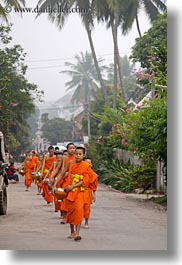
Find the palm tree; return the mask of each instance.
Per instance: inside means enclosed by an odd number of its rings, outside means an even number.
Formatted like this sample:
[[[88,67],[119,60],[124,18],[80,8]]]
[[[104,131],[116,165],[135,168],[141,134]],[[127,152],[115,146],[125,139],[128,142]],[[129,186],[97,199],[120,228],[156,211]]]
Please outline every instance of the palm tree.
[[[91,54],[87,52],[84,55],[82,51],[80,54],[75,56],[76,62],[76,63],[65,62],[65,66],[69,67],[71,69],[69,70],[65,70],[61,71],[61,73],[65,73],[71,76],[72,79],[66,83],[67,89],[68,90],[74,90],[74,92],[71,101],[72,103],[76,102],[76,103],[80,102],[88,104],[88,100],[93,99],[98,88],[98,80],[92,55]]]
[[[125,54],[125,56],[120,58],[121,64],[122,64],[123,74],[123,81],[125,89],[125,98],[126,102],[127,102],[129,98],[131,93],[135,90],[137,85],[136,84],[136,80],[135,76],[132,75],[132,71],[134,70],[135,64],[130,62],[127,56]],[[115,64],[111,63],[107,66],[106,70],[107,74],[107,79],[108,85],[109,85],[113,84],[114,80],[114,65]]]
[[[92,38],[92,34],[91,33],[94,26],[93,18],[93,14],[90,12],[80,12],[79,14],[82,20],[82,21],[87,33],[92,54],[95,66],[99,81],[105,100],[106,104],[108,104],[108,99],[105,86],[104,81],[102,77],[97,58]],[[70,10],[74,7],[77,7],[83,10],[89,10],[92,8],[91,3],[91,1],[87,0],[69,0],[71,1],[63,0],[53,0],[55,1],[49,0],[39,0],[38,4],[40,9],[46,9],[47,7],[56,8],[58,7],[58,5],[65,9]],[[59,12],[53,13],[55,12],[50,12],[48,15],[51,22],[56,23],[56,24],[60,30],[62,29],[67,19],[71,13],[69,12]],[[40,12],[37,16],[38,16],[42,13]]]
[[[98,79],[93,59],[92,55],[86,51],[85,56],[81,51],[80,55],[76,55],[75,58],[76,60],[76,64],[75,64],[68,62],[65,63],[65,66],[69,67],[72,70],[67,70],[61,71],[61,73],[65,73],[71,76],[72,79],[66,83],[67,89],[68,90],[73,90],[74,88],[74,92],[71,100],[73,104],[75,101],[76,103],[80,102],[84,104],[83,105],[87,107],[88,123],[88,135],[90,138],[90,100],[94,99],[96,95],[96,91],[98,90]]]
[[[25,6],[25,0],[3,0],[5,1],[0,1],[0,18],[1,18],[7,22],[8,24],[8,12],[9,8],[13,7],[18,9],[21,8],[21,5]],[[21,12],[20,13],[21,15]]]
[[[136,19],[137,27],[141,37],[141,34],[139,26],[138,15],[139,10],[142,4],[144,5],[147,14],[148,14],[151,21],[156,18],[159,10],[166,11],[166,6],[163,1],[157,0],[102,0],[93,0],[94,6],[96,10],[96,14],[98,22],[102,21],[106,23],[107,28],[111,27],[112,31],[114,46],[114,62],[115,72],[116,73],[118,65],[118,68],[120,84],[122,92],[122,97],[125,102],[126,98],[126,94],[123,82],[123,72],[119,52],[117,37],[117,30],[120,25],[123,34],[127,34],[131,28],[135,19]],[[115,74],[114,85],[114,98],[113,107],[117,106],[116,105],[117,85],[117,75]],[[117,66],[115,65],[117,61]]]
[[[143,6],[146,13],[150,21],[151,22],[156,19],[160,11],[165,12],[166,12],[167,8],[165,4],[165,1],[159,0],[127,0],[127,2],[125,6],[125,9],[123,13],[123,22],[121,26],[122,32],[124,35],[127,34],[132,27],[132,26],[135,20],[136,21],[137,29],[140,37],[142,36],[139,24],[138,14],[140,10],[142,7]]]
[[[114,47],[114,72],[115,72],[114,76],[114,80],[113,101],[113,107],[115,110],[117,103],[116,105],[117,95],[117,87],[118,89],[117,82],[117,72],[118,70],[122,97],[122,98],[124,102],[126,97],[125,95],[125,91],[123,83],[122,68],[122,67],[119,54],[118,42],[117,38],[118,32],[118,26],[122,24],[123,20],[122,14],[123,10],[123,7],[126,1],[126,0],[115,1],[103,0],[102,1],[98,0],[93,0],[95,10],[98,23],[99,22],[105,22],[107,28],[111,28],[112,32]]]

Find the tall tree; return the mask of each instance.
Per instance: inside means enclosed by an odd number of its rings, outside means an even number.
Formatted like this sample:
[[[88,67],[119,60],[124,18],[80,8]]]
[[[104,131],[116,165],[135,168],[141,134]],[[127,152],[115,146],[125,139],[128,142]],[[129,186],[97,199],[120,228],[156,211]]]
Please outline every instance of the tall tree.
[[[98,80],[94,63],[92,55],[86,51],[85,56],[81,51],[80,55],[76,55],[75,57],[76,61],[76,64],[75,64],[67,62],[64,64],[69,67],[71,70],[62,71],[62,73],[65,73],[71,76],[71,81],[67,82],[66,85],[69,89],[67,90],[74,89],[74,93],[72,97],[72,102],[81,102],[85,105],[87,110],[88,131],[88,135],[90,138],[90,102],[95,96],[98,89]]]
[[[89,11],[92,9],[91,1],[87,0],[69,0],[71,1],[61,0],[54,1],[48,0],[39,0],[38,4],[40,9],[46,9],[47,7],[56,8],[59,6],[57,5],[62,6],[60,7],[66,11],[64,12],[51,12],[48,14],[50,21],[56,24],[60,30],[63,28],[66,21],[68,17],[71,13],[72,8],[76,8],[79,10],[83,10],[79,12],[80,16],[87,33],[88,38],[93,58],[95,64],[96,70],[100,84],[105,100],[106,104],[108,104],[108,99],[105,86],[104,81],[102,77],[97,58],[95,49],[92,38],[92,30],[94,26],[93,18],[93,14]],[[38,17],[41,13],[41,11],[38,15]]]
[[[24,64],[25,54],[21,46],[15,45],[12,47],[6,47],[7,44],[10,44],[11,37],[9,35],[11,27],[0,26],[0,42],[1,46],[5,45],[4,49],[0,49],[0,115],[0,129],[4,134],[6,138],[6,142],[13,148],[24,145],[23,137],[28,142],[29,125],[27,121],[28,118],[34,110],[34,100],[36,97],[37,100],[41,99],[43,92],[38,90],[36,85],[28,82],[25,77],[27,66]]]
[[[142,7],[144,7],[144,10],[150,21],[151,22],[155,20],[160,12],[166,12],[167,8],[163,0],[127,0],[123,14],[123,22],[121,26],[122,32],[124,35],[127,34],[132,27],[134,22],[136,22],[137,29],[140,37],[142,36],[140,28],[138,14]]]
[[[68,82],[67,81],[66,85],[68,88],[67,90],[74,89],[74,93],[71,100],[73,103],[76,102],[88,103],[89,98],[93,99],[98,88],[98,80],[92,55],[91,54],[87,52],[84,54],[81,52],[80,54],[75,56],[76,62],[75,64],[68,62],[65,63],[65,67],[66,66],[70,68],[70,70],[65,70],[60,73],[65,73],[71,76],[72,79]]]
[[[151,60],[154,54],[154,49],[159,48],[163,46],[167,46],[167,15],[166,13],[164,14],[160,14],[154,22],[153,20],[152,26],[141,38],[137,38],[135,44],[132,48],[132,55],[129,57],[135,62],[140,62],[142,68],[150,68],[151,62]]]
[[[117,69],[116,62],[118,66],[119,77],[123,100],[126,100],[126,93],[125,88],[123,82],[123,71],[120,59],[118,44],[117,35],[118,35],[117,30],[120,25],[123,34],[127,34],[133,25],[134,20],[136,19],[137,27],[140,33],[138,17],[138,13],[143,3],[145,10],[149,17],[152,22],[156,18],[159,10],[164,11],[166,10],[166,5],[162,2],[164,1],[156,0],[101,0],[103,1],[97,0],[93,0],[93,5],[95,8],[98,21],[102,21],[106,22],[107,28],[111,27],[112,31],[114,46],[114,63],[115,73]],[[115,75],[114,82],[114,101],[113,105],[116,106],[117,82],[117,76]]]
[[[123,56],[125,57],[121,57],[120,59],[123,71],[123,82],[125,89],[125,96],[126,102],[128,101],[132,94],[135,90],[137,86],[136,81],[136,76],[133,75],[133,71],[135,66],[135,64],[130,62],[127,56]],[[106,68],[107,76],[107,82],[109,85],[113,84],[114,80],[114,64],[112,63]]]
[[[121,88],[121,92],[123,101],[125,101],[126,95],[125,96],[125,91],[123,83],[123,73],[122,66],[120,60],[119,50],[118,45],[118,26],[122,24],[123,20],[122,11],[123,13],[123,6],[125,1],[115,1],[103,0],[101,1],[97,0],[93,0],[93,6],[95,9],[97,20],[99,22],[105,22],[107,28],[111,28],[112,32],[114,47],[114,67],[115,71],[114,80],[113,103],[113,107],[116,108],[117,90],[117,70],[119,74],[119,79]]]

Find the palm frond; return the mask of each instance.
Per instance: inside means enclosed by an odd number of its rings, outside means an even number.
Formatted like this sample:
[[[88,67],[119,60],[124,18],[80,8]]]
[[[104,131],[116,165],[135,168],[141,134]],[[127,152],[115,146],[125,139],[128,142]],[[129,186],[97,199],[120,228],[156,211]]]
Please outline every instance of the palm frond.
[[[144,7],[146,11],[146,13],[148,16],[151,22],[152,21],[155,19],[156,19],[156,18],[159,13],[158,8],[153,4],[151,0],[142,0]]]

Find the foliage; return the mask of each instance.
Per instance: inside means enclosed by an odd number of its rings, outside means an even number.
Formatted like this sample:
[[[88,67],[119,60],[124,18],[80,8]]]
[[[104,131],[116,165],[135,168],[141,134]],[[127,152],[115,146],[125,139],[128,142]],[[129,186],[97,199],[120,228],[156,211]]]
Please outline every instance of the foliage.
[[[131,150],[135,151],[139,155],[149,159],[155,160],[159,159],[164,161],[167,165],[167,106],[166,97],[161,98],[156,98],[152,100],[148,103],[148,106],[142,109],[135,114],[131,113],[128,117],[128,123],[130,123],[131,129],[128,133],[128,142]]]
[[[158,19],[154,20],[151,28],[141,37],[136,39],[136,42],[132,49],[132,55],[129,57],[135,62],[140,62],[142,68],[146,68],[149,69],[151,64],[150,58],[154,54],[156,47],[157,49],[163,46],[167,47],[167,15],[166,13],[162,15],[158,15]]]
[[[123,17],[122,32],[123,34],[127,34],[132,27],[134,22],[136,22],[138,31],[139,31],[139,35],[141,36],[140,28],[139,27],[138,14],[140,11],[142,5],[146,14],[151,22],[154,21],[159,13],[159,11],[164,12],[166,11],[166,5],[162,2],[164,1],[156,0],[129,0],[127,1],[123,1],[124,7]],[[120,0],[117,0],[117,2],[120,2]]]
[[[112,126],[112,131],[108,137],[113,140],[118,148],[117,143],[120,143],[120,147],[128,149],[132,151],[141,157],[151,160],[155,160],[160,159],[167,162],[167,108],[166,97],[161,98],[156,98],[147,103],[145,107],[136,112],[129,112],[123,109],[115,110],[106,106],[104,115],[99,114],[95,114],[96,117],[103,121],[110,123]],[[112,147],[114,147],[114,143]]]
[[[156,162],[158,159],[163,161],[166,167],[167,161],[167,79],[167,67],[166,30],[166,15],[161,15],[158,20],[154,22],[153,26],[135,45],[133,57],[137,60],[139,60],[144,68],[138,74],[138,82],[145,92],[144,95],[146,95],[146,91],[155,91],[155,97],[152,99],[143,103],[143,106],[130,106],[126,107],[122,105],[115,110],[108,106],[104,107],[104,111],[100,113],[94,113],[95,117],[100,120],[98,127],[104,122],[110,125],[112,129],[107,136],[102,136],[98,138],[96,143],[92,143],[88,150],[91,156],[93,151],[97,150],[94,160],[99,170],[100,180],[110,185],[123,191],[132,191],[136,188],[140,187],[155,186],[156,168]],[[143,159],[145,165],[139,166],[124,165],[116,160],[111,161],[113,157],[113,151],[115,147],[129,150]],[[154,44],[152,56],[148,57],[151,51],[148,47],[148,39]],[[163,32],[163,36],[158,36],[159,32]],[[96,160],[103,161],[100,165]],[[148,165],[146,161],[152,163]],[[160,38],[163,38],[161,42]]]
[[[136,80],[136,76],[133,75],[133,73],[135,65],[134,63],[131,63],[127,56],[124,56],[120,58],[122,67],[123,81],[123,85],[125,89],[125,96],[127,101],[131,96],[132,94],[135,90],[137,85]],[[113,87],[114,79],[114,65],[115,64],[111,63],[106,67],[107,79],[104,81],[111,87]],[[119,86],[118,85],[118,91],[122,89]],[[117,78],[119,81],[119,74]]]
[[[105,122],[100,123],[102,122],[99,121],[101,120],[96,117],[95,117],[94,113],[96,113],[100,114],[104,112],[105,101],[103,95],[102,90],[98,89],[95,95],[95,99],[94,100],[90,102],[90,113],[91,135],[99,136],[102,135],[108,135],[111,129],[111,125]],[[112,94],[112,90],[107,86],[106,85],[107,93],[110,105],[112,104],[112,98],[113,98]],[[87,119],[85,118],[83,118],[82,123],[83,127],[83,131],[87,131]],[[119,100],[118,101],[119,103]]]
[[[132,179],[129,175],[128,172],[128,165],[125,165],[116,160],[113,160],[109,163],[104,163],[104,164],[99,172],[99,180],[103,183],[110,185],[114,188],[115,188],[124,192],[129,192],[133,190]]]
[[[121,190],[123,192],[133,192],[137,188],[143,188],[144,190],[152,186],[154,188],[155,184],[156,167],[149,165],[143,164],[145,165],[139,165],[135,166],[128,163],[126,164],[121,161],[112,159],[112,160],[108,162],[104,162],[100,167],[98,171],[100,181],[108,185],[110,185],[114,188]]]
[[[70,121],[67,121],[61,118],[48,119],[48,116],[44,115],[44,118],[41,120],[44,122],[41,129],[42,133],[42,137],[46,138],[52,144],[57,144],[57,142],[60,142],[65,141],[69,139],[72,139],[72,125]]]
[[[41,100],[43,92],[39,90],[36,85],[28,82],[25,77],[27,66],[24,64],[25,54],[21,46],[17,45],[10,48],[7,44],[9,44],[11,40],[10,33],[11,28],[9,25],[8,27],[0,26],[0,42],[4,48],[0,49],[0,116],[0,121],[1,129],[5,136],[5,141],[9,148],[13,150],[13,152],[15,148],[17,151],[25,148],[29,143],[29,125],[27,121],[28,117],[34,112],[34,99]]]
[[[97,85],[98,80],[96,70],[94,63],[93,58],[91,54],[87,52],[84,54],[81,52],[80,54],[75,56],[76,62],[75,64],[68,62],[65,63],[65,66],[69,67],[69,70],[60,71],[62,72],[60,73],[65,73],[71,76],[72,79],[68,82],[66,83],[67,89],[68,90],[74,90],[74,93],[71,100],[73,102],[88,102],[88,99],[91,99],[95,98],[95,94],[98,89],[98,83]],[[101,60],[98,61],[101,62]]]
[[[0,18],[3,18],[7,23],[8,21],[8,12],[6,11],[6,7],[10,7],[8,6],[12,7],[12,6],[19,9],[20,8],[23,6],[25,6],[25,0],[8,0],[4,1],[0,1],[5,3],[1,4],[3,3],[0,3]]]

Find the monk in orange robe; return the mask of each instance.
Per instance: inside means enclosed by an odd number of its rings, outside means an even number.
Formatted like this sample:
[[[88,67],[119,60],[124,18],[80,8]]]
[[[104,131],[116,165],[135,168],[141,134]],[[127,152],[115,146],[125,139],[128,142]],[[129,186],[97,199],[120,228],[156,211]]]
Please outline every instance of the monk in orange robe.
[[[98,176],[94,170],[92,168],[92,163],[91,158],[87,157],[88,158],[84,158],[84,162],[85,161],[89,163],[91,167],[89,171],[90,183],[88,188],[85,188],[84,193],[84,213],[85,223],[84,228],[88,229],[89,227],[88,221],[90,217],[91,208],[91,204],[96,201],[96,191],[98,184]]]
[[[52,171],[51,177],[50,179],[50,183],[52,186],[52,188],[54,183],[55,183],[57,175],[61,169],[63,164],[63,153],[61,152],[55,152],[56,156],[56,161],[54,161],[50,169],[50,171]],[[55,212],[61,211],[61,202],[57,200],[57,199],[54,195],[53,193],[54,200],[55,210]]]
[[[60,187],[64,189],[68,184],[67,183],[67,179],[70,162],[75,160],[75,149],[76,149],[74,144],[73,143],[69,143],[67,146],[67,152],[68,150],[67,158],[64,160],[62,169],[59,175],[58,176],[54,186],[56,187]],[[66,222],[66,216],[67,210],[66,205],[66,201],[64,198],[61,203],[61,213],[62,219],[60,223],[63,224],[67,223]]]
[[[85,153],[85,148],[83,147],[77,147],[76,149],[75,156],[76,160],[71,162],[67,178],[67,182],[68,186],[64,189],[68,194],[66,200],[67,211],[66,220],[70,225],[71,234],[67,237],[70,238],[74,238],[75,241],[81,240],[81,236],[79,235],[82,219],[83,221],[84,213],[83,209],[84,201],[84,188],[88,188],[90,181],[89,172],[90,164],[84,161],[83,160]]]
[[[29,191],[30,186],[31,188],[32,181],[32,177],[31,172],[35,172],[34,171],[36,165],[35,162],[32,158],[32,154],[28,154],[26,158],[24,163],[25,175],[25,182],[24,182],[26,189],[26,191]]]
[[[35,171],[35,175],[38,174],[40,175],[41,178],[43,167],[42,169],[44,162],[44,154],[40,154],[37,161]],[[38,195],[42,194],[41,193],[42,186],[42,182],[40,178],[39,180],[37,179],[36,178],[36,182],[35,182],[37,186],[38,190],[37,196]]]
[[[33,150],[31,151],[33,162],[34,160],[35,164],[37,163],[39,159],[35,151]]]
[[[53,203],[53,195],[48,187],[48,179],[51,178],[51,173],[53,173],[49,171],[54,161],[56,161],[56,156],[54,154],[54,148],[53,146],[49,146],[48,151],[48,155],[46,155],[45,163],[44,168],[43,175],[44,175],[42,191],[42,195],[47,203],[48,204]]]

